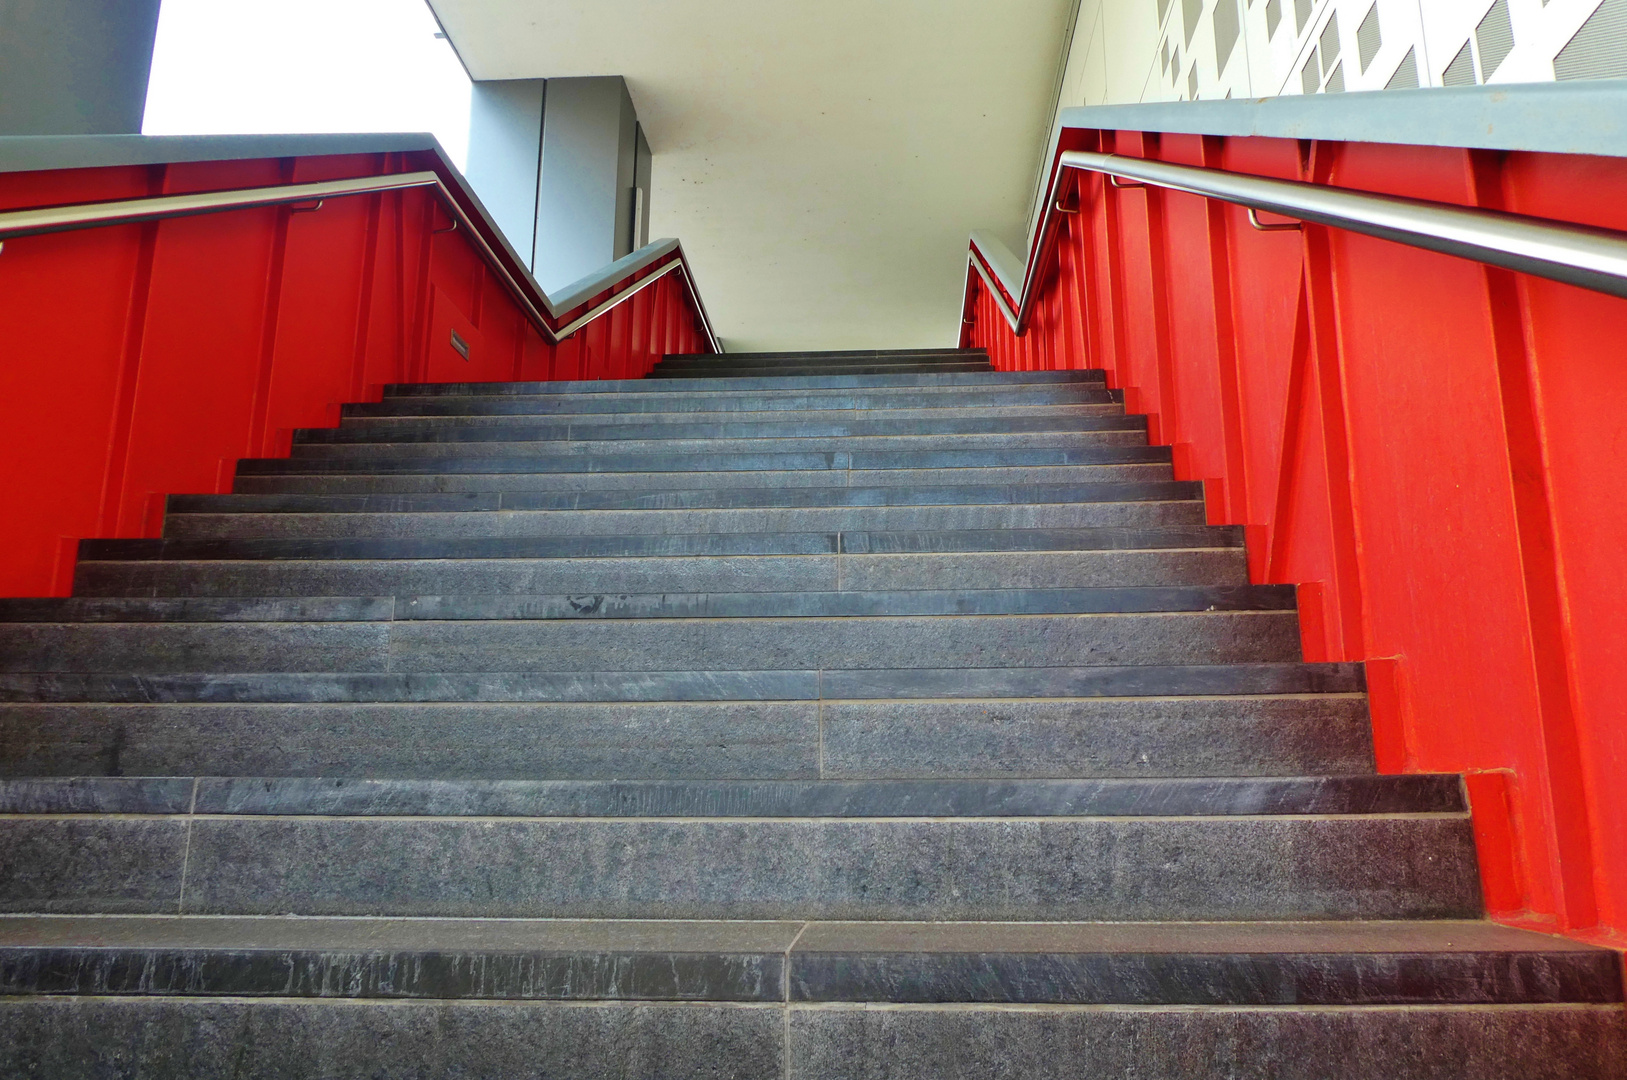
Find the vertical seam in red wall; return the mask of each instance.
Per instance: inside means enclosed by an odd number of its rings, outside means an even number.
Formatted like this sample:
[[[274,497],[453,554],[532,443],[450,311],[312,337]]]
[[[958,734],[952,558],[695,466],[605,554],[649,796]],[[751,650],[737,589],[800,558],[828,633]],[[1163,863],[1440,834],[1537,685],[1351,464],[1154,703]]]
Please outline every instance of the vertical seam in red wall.
[[[265,299],[263,304],[259,364],[256,378],[248,447],[250,455],[265,456],[272,452],[268,430],[275,351],[289,227],[291,215],[287,208],[278,208],[270,262],[268,267]]]
[[[428,381],[430,343],[428,339],[433,319],[430,311],[432,300],[431,271],[435,238],[434,219],[437,199],[426,195],[424,199],[424,212],[419,249],[420,256],[412,333],[412,351],[409,361],[409,378],[413,381]]]
[[[122,511],[140,370],[160,222],[150,222],[140,226],[140,238],[121,351],[112,427],[109,433],[97,531],[100,536],[120,536]]]
[[[369,199],[364,258],[358,300],[353,365],[350,383],[352,400],[359,400],[364,396],[367,353],[370,335],[382,212],[382,193],[375,193]]]
[[[1233,214],[1230,208],[1216,200],[1205,200],[1207,216],[1218,373],[1222,408],[1222,425],[1227,473],[1226,510],[1228,524],[1246,521],[1249,507],[1248,496],[1247,457],[1244,445],[1244,423],[1231,275],[1229,224]],[[1221,141],[1207,136],[1203,141],[1204,166],[1214,168],[1222,166]]]
[[[1302,263],[1299,280],[1299,293],[1291,349],[1289,376],[1284,403],[1284,418],[1275,497],[1271,519],[1266,564],[1266,582],[1280,582],[1286,574],[1286,561],[1291,539],[1292,508],[1298,477],[1298,465],[1306,400],[1306,373],[1310,357],[1309,303],[1306,269]]]
[[[1531,659],[1538,698],[1547,787],[1556,841],[1557,874],[1562,887],[1561,914],[1568,929],[1596,926],[1598,910],[1592,828],[1572,677],[1573,651],[1564,614],[1564,591],[1550,483],[1551,471],[1541,430],[1535,346],[1530,333],[1526,294],[1518,274],[1484,266],[1488,318],[1491,324],[1526,610]],[[1465,154],[1475,204],[1494,210],[1506,210],[1504,154],[1470,151]]]

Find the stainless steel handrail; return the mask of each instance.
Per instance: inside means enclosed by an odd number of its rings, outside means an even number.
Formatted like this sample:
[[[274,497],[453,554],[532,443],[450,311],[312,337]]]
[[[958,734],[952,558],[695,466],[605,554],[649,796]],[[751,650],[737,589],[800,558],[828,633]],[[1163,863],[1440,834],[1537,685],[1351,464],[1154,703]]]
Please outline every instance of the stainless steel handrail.
[[[456,225],[475,243],[483,258],[550,344],[558,343],[673,270],[681,274],[713,351],[722,352],[680,248],[672,261],[556,329],[546,293],[528,277],[522,282],[503,261],[482,229],[478,229],[438,173],[430,170],[394,175],[132,199],[0,212],[0,251],[7,239],[121,224],[136,223],[242,209],[316,201],[338,197],[427,187],[434,188]],[[623,281],[649,264],[636,262],[626,269]]]
[[[1627,233],[1503,212],[1320,185],[1086,151],[1060,153],[1041,225],[1031,249],[1015,311],[990,287],[1014,332],[1025,324],[1034,298],[1037,267],[1047,249],[1058,217],[1054,206],[1066,169],[1100,172],[1113,181],[1125,180],[1209,198],[1302,221],[1324,225],[1473,260],[1627,298]]]

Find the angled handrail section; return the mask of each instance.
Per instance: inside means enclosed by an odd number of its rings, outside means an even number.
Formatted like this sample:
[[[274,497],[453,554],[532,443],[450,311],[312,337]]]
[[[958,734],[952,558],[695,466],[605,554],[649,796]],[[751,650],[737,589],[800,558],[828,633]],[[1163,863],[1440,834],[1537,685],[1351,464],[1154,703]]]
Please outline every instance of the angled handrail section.
[[[678,240],[659,240],[568,287],[557,303],[527,274],[515,273],[436,172],[429,170],[399,174],[77,204],[0,212],[0,250],[7,239],[235,210],[322,201],[330,198],[432,187],[458,227],[472,240],[483,258],[549,344],[557,344],[670,273],[681,275],[712,350],[722,352]],[[603,292],[631,282],[573,319],[564,322],[561,317]],[[657,270],[635,281],[629,280],[642,271],[661,262]]]
[[[1118,180],[1206,197],[1249,209],[1372,236],[1559,281],[1627,299],[1627,234],[1523,215],[1227,171],[1089,151],[1067,151],[1059,154],[1029,262],[1018,270],[998,243],[979,233],[972,234],[969,258],[1012,330],[1019,333],[1027,324],[1059,218],[1069,211],[1058,207],[1058,197],[1068,170],[1095,172]]]

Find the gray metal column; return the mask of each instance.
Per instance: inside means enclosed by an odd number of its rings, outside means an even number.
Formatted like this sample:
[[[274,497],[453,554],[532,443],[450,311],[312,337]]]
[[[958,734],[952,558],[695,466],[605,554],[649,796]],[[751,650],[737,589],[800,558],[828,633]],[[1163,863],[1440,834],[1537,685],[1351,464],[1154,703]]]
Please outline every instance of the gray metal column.
[[[137,134],[141,129],[161,0],[0,0],[0,135]]]
[[[484,205],[528,268],[535,264],[534,245],[546,80],[475,81],[472,85],[467,177]]]
[[[623,78],[617,77],[475,82],[472,103],[468,175],[474,188],[544,289],[552,293],[642,246],[648,239],[650,155]]]

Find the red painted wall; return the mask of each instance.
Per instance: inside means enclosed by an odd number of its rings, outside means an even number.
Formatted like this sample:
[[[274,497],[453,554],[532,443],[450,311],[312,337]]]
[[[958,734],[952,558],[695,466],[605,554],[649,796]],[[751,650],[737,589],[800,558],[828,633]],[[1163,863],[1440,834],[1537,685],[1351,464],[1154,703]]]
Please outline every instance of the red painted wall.
[[[1242,209],[1158,188],[1112,188],[1099,175],[1069,172],[1059,241],[1042,257],[1041,293],[1024,334],[1014,337],[975,272],[966,343],[989,348],[998,368],[1102,367],[1132,412],[1147,414],[1154,442],[1173,446],[1179,477],[1205,480],[1211,522],[1246,525],[1253,581],[1299,584],[1306,659],[1367,661],[1380,769],[1468,773],[1490,912],[1499,919],[1627,945],[1627,513],[1627,301],[1317,225],[1290,232],[1255,232]],[[1088,149],[1517,212],[1627,231],[1627,172],[1616,159],[1378,145],[1067,131],[1061,149]]]
[[[6,240],[0,262],[0,596],[66,595],[79,538],[157,536],[165,494],[228,492],[238,458],[285,455],[295,428],[337,425],[341,403],[378,399],[385,383],[628,378],[643,376],[664,352],[709,352],[684,284],[672,273],[555,347],[546,342],[430,189],[329,199],[324,205],[244,210]],[[0,210],[165,194],[347,178],[440,168],[434,155],[394,154],[162,165],[0,175]],[[449,345],[454,328],[471,347],[467,361]],[[562,316],[575,317],[605,294]]]

